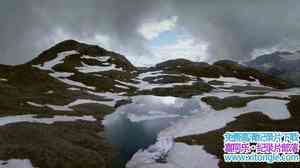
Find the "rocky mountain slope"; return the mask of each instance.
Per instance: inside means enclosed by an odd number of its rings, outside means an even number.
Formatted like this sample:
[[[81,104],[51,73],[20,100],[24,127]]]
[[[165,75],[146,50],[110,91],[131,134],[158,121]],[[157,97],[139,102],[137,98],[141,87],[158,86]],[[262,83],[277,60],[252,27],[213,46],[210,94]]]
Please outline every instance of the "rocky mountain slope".
[[[245,64],[249,66],[260,70],[268,74],[279,77],[280,78],[288,81],[292,84],[298,86],[300,85],[300,51],[295,51],[297,52],[275,52],[273,53],[260,56],[253,60],[245,63]]]
[[[44,168],[77,167],[113,167],[112,163],[118,152],[110,142],[105,138],[104,127],[102,121],[104,117],[135,101],[135,97],[143,95],[189,99],[196,96],[200,104],[214,107],[210,112],[220,111],[229,108],[243,108],[250,102],[260,99],[269,99],[289,102],[289,108],[294,118],[288,121],[285,129],[296,128],[294,124],[300,120],[297,113],[299,97],[290,97],[292,91],[287,89],[291,86],[285,81],[271,76],[258,70],[246,67],[227,60],[219,61],[211,65],[206,63],[189,61],[184,59],[171,60],[146,68],[137,68],[128,61],[125,56],[106,50],[100,47],[81,43],[71,40],[62,42],[47,50],[31,61],[25,64],[14,66],[0,65],[0,167],[16,164],[28,164],[32,166]],[[185,137],[187,138],[175,140],[189,144],[191,139],[196,139],[194,143],[198,142],[198,137],[186,137],[190,134],[183,134],[177,137]],[[271,119],[267,118],[266,127],[259,126],[259,129],[277,127]],[[200,137],[207,136],[213,142],[218,141],[216,137],[201,134]],[[210,148],[209,144],[200,141],[199,145],[206,145],[205,148]],[[215,154],[217,149],[207,149],[209,153]],[[248,129],[250,121],[243,123]],[[220,128],[227,129],[226,123]],[[236,116],[243,115],[238,110]],[[261,110],[253,108],[250,112]],[[220,98],[219,93],[227,96]],[[196,131],[193,135],[201,133]],[[210,121],[214,123],[214,118]],[[251,122],[258,119],[254,118]],[[244,99],[240,97],[249,97]]]

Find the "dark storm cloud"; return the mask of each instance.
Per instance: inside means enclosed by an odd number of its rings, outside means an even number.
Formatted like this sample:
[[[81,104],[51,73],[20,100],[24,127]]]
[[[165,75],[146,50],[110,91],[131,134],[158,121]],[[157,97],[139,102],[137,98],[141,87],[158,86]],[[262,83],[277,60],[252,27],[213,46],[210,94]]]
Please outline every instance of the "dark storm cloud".
[[[134,55],[145,55],[150,54],[146,45],[146,41],[137,31],[138,27],[148,19],[157,18],[155,19],[173,16],[178,16],[178,25],[186,28],[198,41],[205,41],[210,44],[208,49],[210,61],[221,58],[246,59],[254,49],[271,47],[283,41],[287,42],[291,41],[296,42],[300,42],[300,0],[294,0],[193,0],[92,0],[46,0],[42,1],[38,0],[27,0],[25,1],[13,0],[2,1],[0,7],[0,19],[1,23],[0,30],[0,63],[16,64],[25,62],[29,60],[42,50],[49,47],[55,43],[57,39],[62,39],[55,34],[59,30],[66,34],[70,37],[79,40],[91,38],[98,34],[109,36],[114,48],[124,48]]]
[[[52,37],[58,29],[70,37],[78,40],[92,38],[97,34],[107,35],[112,39],[112,43],[117,47],[121,45],[129,50],[133,50],[137,53],[144,53],[148,50],[144,46],[145,40],[135,31],[143,19],[156,15],[153,11],[161,9],[162,6],[158,0],[149,1],[131,0],[127,1],[115,0],[47,0],[43,1],[35,0],[28,0],[24,1],[14,0],[10,0],[1,2],[0,9],[0,18],[1,22],[0,31],[0,63],[22,63],[29,60],[33,57],[40,51],[52,45],[58,37]]]
[[[205,0],[191,1],[193,0],[181,1],[178,0],[174,5],[179,16],[179,21],[198,39],[207,41],[210,43],[209,52],[209,59],[214,59],[228,58],[241,60],[242,59],[248,59],[252,50],[259,48],[267,48],[277,44],[284,40],[288,41],[300,41],[300,1],[296,0],[250,0]]]

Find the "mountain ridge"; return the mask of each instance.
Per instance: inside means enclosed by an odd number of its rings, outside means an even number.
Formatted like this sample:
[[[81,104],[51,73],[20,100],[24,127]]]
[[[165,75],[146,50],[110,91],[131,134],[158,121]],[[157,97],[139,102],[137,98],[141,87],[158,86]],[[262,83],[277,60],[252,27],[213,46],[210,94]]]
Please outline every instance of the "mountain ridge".
[[[229,60],[223,60],[210,64],[202,62],[195,62],[184,59],[169,60],[150,67],[139,68],[130,63],[125,56],[104,49],[98,46],[80,43],[73,40],[66,40],[43,52],[32,60],[24,64],[14,66],[0,65],[0,99],[5,101],[0,101],[0,144],[6,144],[0,146],[0,160],[7,160],[13,158],[28,158],[35,166],[47,168],[66,167],[78,167],[105,168],[112,167],[111,162],[118,151],[105,140],[105,131],[102,121],[108,114],[112,114],[118,108],[132,103],[133,97],[146,96],[153,96],[185,99],[189,99],[193,96],[220,93],[225,94],[252,95],[271,94],[279,92],[291,87],[286,81],[278,79],[252,68],[247,67]],[[273,96],[257,96],[246,100],[236,97],[224,100],[210,97],[206,98],[207,102],[214,100],[222,104],[221,107],[236,107],[245,106],[245,102],[261,99],[271,99]],[[23,136],[28,137],[25,142],[21,140]],[[286,98],[275,98],[281,100]]]
[[[300,53],[299,51],[292,52],[284,51],[277,51],[272,53],[259,56],[255,59],[244,63],[248,66],[257,69],[266,73],[287,81],[291,83],[292,85],[299,86],[300,84]]]

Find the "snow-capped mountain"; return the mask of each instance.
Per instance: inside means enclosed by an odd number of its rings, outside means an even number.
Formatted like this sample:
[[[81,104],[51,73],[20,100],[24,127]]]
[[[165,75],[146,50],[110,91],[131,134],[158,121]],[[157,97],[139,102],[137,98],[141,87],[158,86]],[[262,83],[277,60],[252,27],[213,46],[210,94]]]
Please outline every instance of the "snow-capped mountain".
[[[291,89],[289,83],[255,69],[244,66],[232,61],[224,60],[209,64],[202,62],[194,62],[183,59],[169,60],[150,67],[139,68],[130,63],[125,56],[104,49],[100,47],[81,43],[71,40],[66,40],[45,51],[28,63],[16,66],[0,65],[0,167],[16,167],[20,166],[50,168],[87,167],[96,168],[121,167],[135,168],[144,167],[163,167],[178,168],[184,165],[188,168],[195,168],[202,162],[208,160],[209,168],[225,164],[220,157],[220,134],[227,130],[235,130],[251,128],[259,130],[269,129],[284,130],[299,130],[299,111],[300,91],[296,88]],[[254,64],[262,64],[268,61],[282,62],[283,57],[291,53],[281,53],[279,58],[262,57]],[[298,61],[295,57],[285,58],[283,60]],[[246,167],[250,165],[239,164],[235,167]],[[180,156],[181,151],[185,151],[185,156]]]
[[[291,83],[295,85],[300,85],[300,51],[296,51],[294,52],[276,52],[269,54],[260,56],[253,60],[245,63],[245,64],[249,66],[260,70],[271,75],[276,76],[285,80],[287,80]]]

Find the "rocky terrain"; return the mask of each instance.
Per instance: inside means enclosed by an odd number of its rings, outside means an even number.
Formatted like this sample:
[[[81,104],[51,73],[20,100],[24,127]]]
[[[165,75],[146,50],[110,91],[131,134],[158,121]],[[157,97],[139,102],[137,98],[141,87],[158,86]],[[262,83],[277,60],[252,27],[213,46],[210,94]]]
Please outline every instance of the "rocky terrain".
[[[299,112],[300,90],[293,88],[291,84],[284,80],[276,78],[258,70],[244,66],[229,60],[221,60],[211,65],[203,62],[194,62],[183,59],[172,60],[160,63],[152,67],[135,67],[123,56],[96,46],[80,43],[73,40],[68,40],[60,43],[42,53],[30,62],[16,66],[0,65],[0,167],[10,167],[14,165],[45,168],[86,168],[101,167],[105,168],[116,167],[112,164],[120,151],[105,137],[105,126],[102,122],[107,116],[121,114],[122,108],[135,103],[137,96],[153,96],[187,100],[194,99],[202,108],[187,117],[178,120],[168,128],[161,130],[151,152],[147,149],[137,152],[127,164],[127,168],[142,167],[181,167],[188,162],[194,163],[186,168],[196,168],[202,156],[209,156],[208,162],[213,158],[213,164],[207,167],[259,167],[263,165],[243,164],[225,164],[222,160],[222,134],[228,130],[299,130],[300,117]],[[151,119],[171,116],[153,112],[142,119],[135,115],[135,122]],[[176,150],[186,150],[186,156],[194,160],[189,160],[183,157],[181,161]],[[201,148],[202,155],[195,157],[190,156],[199,154],[191,148],[195,146]],[[279,167],[282,165],[275,164],[268,167]],[[204,112],[208,114],[206,118],[201,117]],[[132,115],[128,118],[133,121]],[[285,167],[296,166],[292,164]]]
[[[292,84],[296,86],[300,86],[300,51],[290,52],[278,52],[280,51],[260,56],[255,59],[245,63],[245,64],[249,66],[260,70],[268,74],[279,77],[280,78],[288,81]]]

